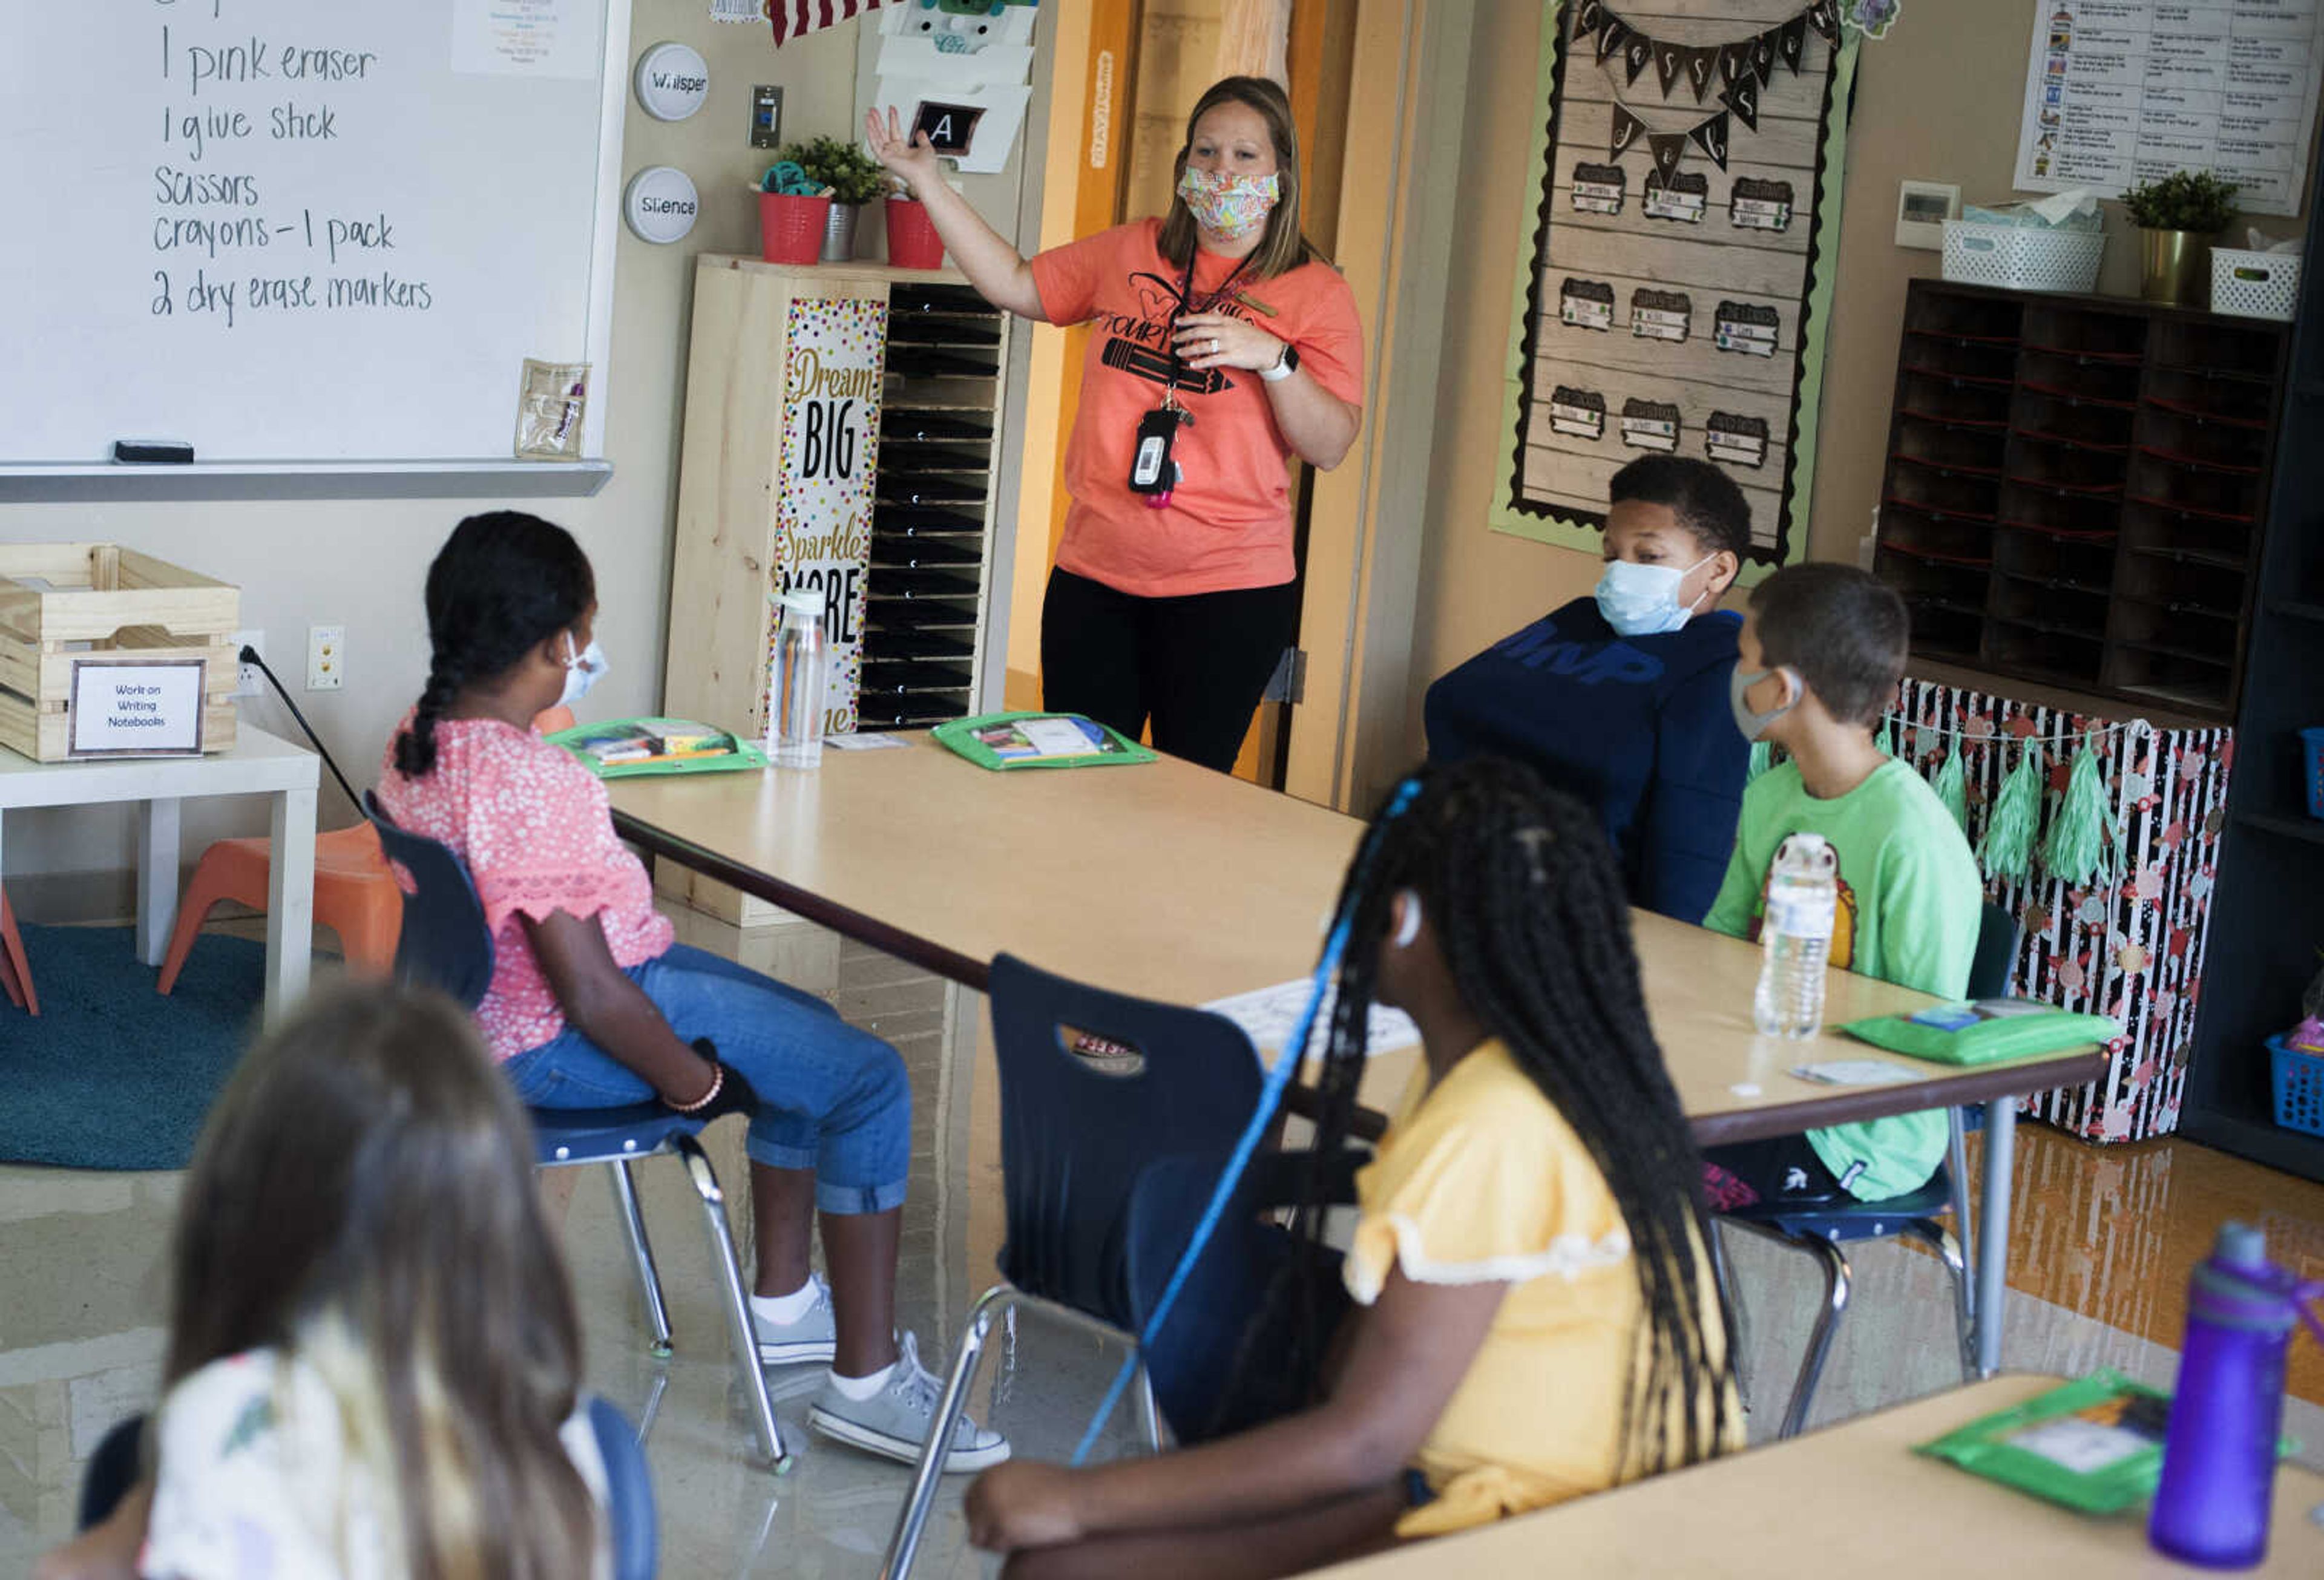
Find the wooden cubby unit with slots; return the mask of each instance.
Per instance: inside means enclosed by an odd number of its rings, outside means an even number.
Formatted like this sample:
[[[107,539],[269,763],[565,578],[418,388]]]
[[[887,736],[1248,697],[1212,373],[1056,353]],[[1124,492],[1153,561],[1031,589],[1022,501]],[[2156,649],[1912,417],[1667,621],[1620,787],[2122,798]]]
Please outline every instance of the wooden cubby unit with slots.
[[[2004,290],[1916,279],[1908,291],[1880,508],[1876,570],[1908,603],[1914,658],[2203,719],[2232,719],[2240,695],[2282,396],[2289,325],[2113,298]]]

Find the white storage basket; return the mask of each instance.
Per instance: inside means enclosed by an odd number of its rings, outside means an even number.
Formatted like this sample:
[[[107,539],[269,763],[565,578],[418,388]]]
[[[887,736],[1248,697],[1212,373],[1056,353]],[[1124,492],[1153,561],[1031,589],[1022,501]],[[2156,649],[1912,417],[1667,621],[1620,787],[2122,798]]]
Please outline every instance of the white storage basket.
[[[2025,290],[2089,292],[2096,287],[2106,236],[2101,231],[2071,231],[1990,225],[1949,218],[1944,225],[1942,278],[1947,281]]]
[[[2215,247],[2211,251],[2210,305],[2213,312],[2288,321],[2295,316],[2301,264],[2301,256]]]

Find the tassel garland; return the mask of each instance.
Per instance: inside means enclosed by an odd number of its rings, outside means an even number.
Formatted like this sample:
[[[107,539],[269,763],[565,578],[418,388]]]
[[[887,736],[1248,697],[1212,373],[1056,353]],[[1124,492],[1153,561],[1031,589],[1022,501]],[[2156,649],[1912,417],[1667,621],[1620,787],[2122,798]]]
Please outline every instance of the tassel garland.
[[[2094,734],[2085,739],[2082,751],[2075,760],[2060,806],[2053,816],[2042,859],[2048,874],[2071,886],[2086,886],[2095,876],[2112,876],[2112,848],[2116,838],[2104,793],[2099,745]]]
[[[1991,878],[2021,878],[2027,875],[2040,819],[2043,793],[2043,754],[2038,744],[2029,741],[2024,746],[2018,764],[2005,781],[1995,801],[1986,833],[1978,852],[1984,872]]]
[[[1940,800],[1960,828],[1967,830],[1967,803],[1964,763],[1957,738],[1955,743],[1934,779],[1933,787]]]

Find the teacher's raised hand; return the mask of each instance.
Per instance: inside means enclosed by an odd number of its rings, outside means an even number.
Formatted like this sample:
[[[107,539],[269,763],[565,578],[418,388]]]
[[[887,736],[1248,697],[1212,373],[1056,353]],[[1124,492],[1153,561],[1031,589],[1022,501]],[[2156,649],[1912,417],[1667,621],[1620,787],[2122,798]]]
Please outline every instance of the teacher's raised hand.
[[[886,169],[910,186],[912,196],[925,201],[931,188],[945,185],[937,155],[926,132],[906,134],[896,109],[891,106],[883,112],[875,107],[865,115],[866,140],[873,157]]]

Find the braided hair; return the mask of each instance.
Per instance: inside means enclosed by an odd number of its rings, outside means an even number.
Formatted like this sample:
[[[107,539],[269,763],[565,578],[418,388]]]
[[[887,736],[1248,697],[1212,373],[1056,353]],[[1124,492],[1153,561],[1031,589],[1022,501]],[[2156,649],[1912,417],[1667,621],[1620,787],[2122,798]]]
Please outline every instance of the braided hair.
[[[1646,1369],[1627,1401],[1620,1440],[1626,1469],[1655,1472],[1711,1456],[1728,1435],[1732,1395],[1732,1348],[1705,1329],[1708,1228],[1702,1195],[1701,1162],[1646,1013],[1624,886],[1600,822],[1579,801],[1552,789],[1528,767],[1482,757],[1421,771],[1394,792],[1351,869],[1334,914],[1350,923],[1323,1063],[1314,1160],[1296,1224],[1294,1287],[1312,1283],[1329,1162],[1343,1147],[1362,1070],[1377,966],[1398,890],[1416,892],[1460,996],[1585,1144],[1624,1217],[1646,1327],[1638,1347]],[[1311,1338],[1299,1346],[1307,1366],[1320,1352]]]
[[[578,620],[595,597],[593,573],[586,556],[567,530],[530,514],[503,510],[472,515],[459,523],[430,565],[424,593],[432,653],[429,672],[409,726],[394,741],[394,767],[407,777],[425,776],[436,761],[435,727],[464,686],[506,673],[534,646]]]

